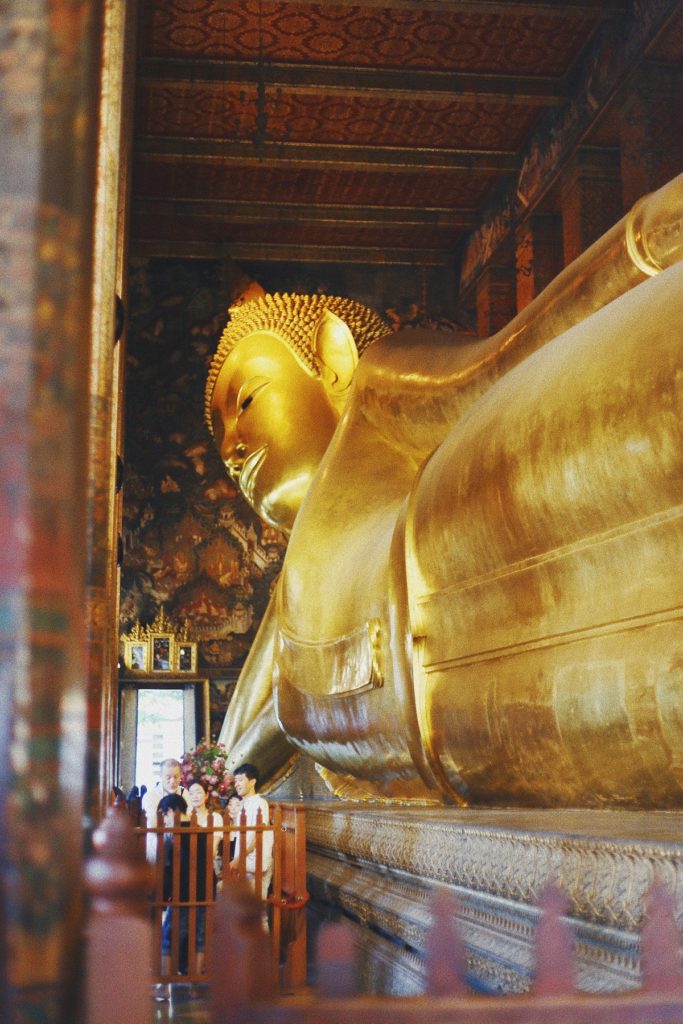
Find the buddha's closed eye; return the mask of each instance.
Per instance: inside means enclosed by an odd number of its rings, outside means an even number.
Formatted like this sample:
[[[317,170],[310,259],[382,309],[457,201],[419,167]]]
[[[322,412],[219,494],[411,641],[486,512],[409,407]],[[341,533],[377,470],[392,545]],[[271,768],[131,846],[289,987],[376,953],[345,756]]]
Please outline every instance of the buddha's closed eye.
[[[265,378],[252,378],[243,385],[240,389],[237,398],[237,405],[238,415],[247,410],[256,396],[270,381]]]

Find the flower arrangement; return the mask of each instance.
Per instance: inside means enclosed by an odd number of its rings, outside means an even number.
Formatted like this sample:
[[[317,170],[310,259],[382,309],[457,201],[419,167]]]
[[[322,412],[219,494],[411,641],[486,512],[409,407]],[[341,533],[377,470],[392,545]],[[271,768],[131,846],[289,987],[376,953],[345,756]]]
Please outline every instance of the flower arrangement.
[[[181,761],[181,776],[182,784],[187,787],[193,779],[198,779],[206,785],[209,795],[224,796],[233,785],[233,777],[226,771],[226,762],[228,754],[226,748],[218,742],[202,740],[195,749],[183,754]]]

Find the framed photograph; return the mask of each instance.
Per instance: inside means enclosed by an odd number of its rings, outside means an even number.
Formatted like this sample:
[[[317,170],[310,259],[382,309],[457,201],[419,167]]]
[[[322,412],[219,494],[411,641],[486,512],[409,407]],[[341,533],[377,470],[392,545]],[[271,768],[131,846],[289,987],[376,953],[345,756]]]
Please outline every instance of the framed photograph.
[[[149,641],[145,639],[124,640],[124,664],[129,671],[136,672],[150,672],[149,651]]]
[[[150,638],[151,650],[151,672],[169,672],[173,671],[173,656],[174,638],[172,634],[152,634]]]
[[[176,671],[180,672],[195,673],[197,664],[197,642],[185,642],[177,641],[175,646],[176,654]]]

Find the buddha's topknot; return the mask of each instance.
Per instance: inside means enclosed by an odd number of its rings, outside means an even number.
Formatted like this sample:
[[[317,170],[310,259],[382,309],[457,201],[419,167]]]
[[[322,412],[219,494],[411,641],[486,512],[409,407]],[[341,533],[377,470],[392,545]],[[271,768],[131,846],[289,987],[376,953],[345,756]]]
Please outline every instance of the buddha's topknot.
[[[234,346],[246,336],[263,331],[272,331],[282,338],[304,365],[319,377],[320,371],[313,347],[315,332],[324,311],[329,310],[345,322],[352,334],[359,354],[371,343],[388,332],[388,325],[369,307],[350,299],[322,294],[276,294],[268,294],[231,309],[231,317],[224,330],[209,370],[205,395],[205,415],[209,428],[212,433],[211,404],[214,388],[224,362]]]

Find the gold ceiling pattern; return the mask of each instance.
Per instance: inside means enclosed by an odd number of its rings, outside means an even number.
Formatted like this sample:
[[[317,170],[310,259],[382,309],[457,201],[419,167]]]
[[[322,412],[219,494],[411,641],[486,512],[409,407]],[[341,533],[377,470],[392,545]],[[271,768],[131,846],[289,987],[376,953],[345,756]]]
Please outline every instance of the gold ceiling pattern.
[[[659,21],[679,0],[572,0],[561,4],[543,0],[342,0],[333,3],[304,0],[147,0],[142,6],[136,73],[131,249],[132,255],[231,256],[234,260],[339,262],[341,247],[345,263],[454,264],[473,230],[521,178],[533,140],[570,104],[578,81],[601,73],[605,32],[626,40],[634,25]],[[656,31],[628,57],[679,61],[683,55],[680,21],[666,14],[667,32]],[[594,108],[582,144],[618,147],[619,118],[599,105]]]

